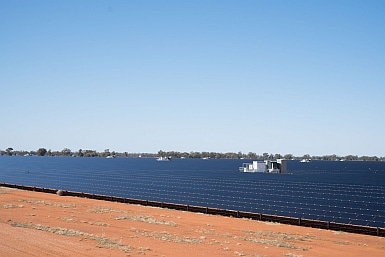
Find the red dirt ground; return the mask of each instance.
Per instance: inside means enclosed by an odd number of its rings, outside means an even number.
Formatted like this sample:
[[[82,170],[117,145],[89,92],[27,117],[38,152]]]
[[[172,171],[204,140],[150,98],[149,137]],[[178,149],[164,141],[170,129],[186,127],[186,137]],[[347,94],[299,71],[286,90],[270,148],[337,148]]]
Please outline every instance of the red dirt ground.
[[[0,256],[144,256],[174,257],[187,256],[231,256],[268,257],[279,256],[290,257],[323,256],[357,256],[385,257],[385,238],[287,225],[203,214],[96,200],[26,191],[0,187]]]

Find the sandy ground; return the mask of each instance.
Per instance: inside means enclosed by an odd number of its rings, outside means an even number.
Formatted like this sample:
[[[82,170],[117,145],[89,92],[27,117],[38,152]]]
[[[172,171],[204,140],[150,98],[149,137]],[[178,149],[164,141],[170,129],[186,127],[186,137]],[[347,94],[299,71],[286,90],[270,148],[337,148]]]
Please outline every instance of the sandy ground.
[[[286,225],[187,212],[73,197],[55,195],[0,187],[0,256],[157,256],[164,257],[178,256],[250,256],[254,257],[269,256],[303,257],[308,256],[385,256],[385,238]]]

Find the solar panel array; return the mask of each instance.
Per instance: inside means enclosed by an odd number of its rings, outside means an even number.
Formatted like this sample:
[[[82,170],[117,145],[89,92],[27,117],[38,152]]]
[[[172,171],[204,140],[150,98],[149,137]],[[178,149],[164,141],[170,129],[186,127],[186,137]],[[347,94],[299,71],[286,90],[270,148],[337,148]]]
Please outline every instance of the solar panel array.
[[[44,163],[44,158],[36,158],[24,165],[20,165],[20,161],[9,165],[0,163],[0,182],[59,189],[164,202],[176,203],[269,214],[351,224],[379,227],[385,227],[385,184],[377,181],[384,179],[385,170],[380,169],[370,173],[363,170],[346,169],[342,172],[338,170],[320,170],[309,164],[307,168],[294,163],[290,165],[292,174],[250,174],[240,173],[237,168],[240,161],[221,160],[226,164],[220,164],[219,160],[175,160],[171,162],[159,163],[152,159],[143,160],[133,165],[129,159],[88,161],[84,158],[72,161],[76,158],[64,158],[57,162]],[[365,172],[363,181],[355,181],[361,172]],[[373,175],[376,179],[368,178]]]

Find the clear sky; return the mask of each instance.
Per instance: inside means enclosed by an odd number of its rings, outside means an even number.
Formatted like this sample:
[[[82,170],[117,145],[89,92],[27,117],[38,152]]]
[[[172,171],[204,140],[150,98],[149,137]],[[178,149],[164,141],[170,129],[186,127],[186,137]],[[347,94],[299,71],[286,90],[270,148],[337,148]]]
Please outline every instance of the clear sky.
[[[41,147],[54,150],[71,149],[113,150],[122,152],[197,151],[276,153],[302,155],[348,154],[385,156],[385,1],[325,0],[266,0],[240,1],[210,0],[172,1],[164,0],[84,1],[38,1],[0,0],[0,89],[1,117],[0,150],[12,147],[16,150],[36,150]]]

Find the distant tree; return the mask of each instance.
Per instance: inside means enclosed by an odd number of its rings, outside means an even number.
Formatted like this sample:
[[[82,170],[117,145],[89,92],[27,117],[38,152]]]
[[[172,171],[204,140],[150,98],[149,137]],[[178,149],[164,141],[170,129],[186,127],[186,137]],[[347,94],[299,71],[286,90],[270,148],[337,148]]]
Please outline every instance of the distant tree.
[[[268,159],[269,158],[269,154],[266,152],[264,153],[263,153],[262,157],[263,155],[263,159]]]
[[[105,149],[103,155],[103,157],[106,157],[111,155],[111,154],[109,149]]]
[[[218,159],[222,158],[225,156],[221,153],[215,153],[215,158]]]
[[[40,156],[45,156],[47,152],[48,151],[44,148],[39,148],[37,151],[37,155]]]
[[[85,157],[97,157],[98,155],[99,154],[95,151],[97,150],[84,150],[83,152]]]
[[[7,148],[6,151],[7,155],[11,156],[12,155],[12,151],[15,150],[11,147]]]
[[[347,155],[346,157],[345,155],[345,160],[349,161],[358,160],[358,156],[356,155]]]
[[[274,159],[278,160],[276,159],[282,159],[282,155],[280,154],[276,154],[274,155]]]
[[[72,154],[71,150],[67,148],[64,148],[62,151],[62,155],[65,156],[71,156]]]
[[[192,158],[200,158],[200,153],[199,152],[191,151],[189,155],[191,159]]]
[[[256,153],[252,152],[250,152],[247,154],[247,158],[250,159],[257,159],[257,157]]]
[[[83,149],[79,149],[78,154],[79,157],[83,157],[84,155],[83,151],[81,150]]]

